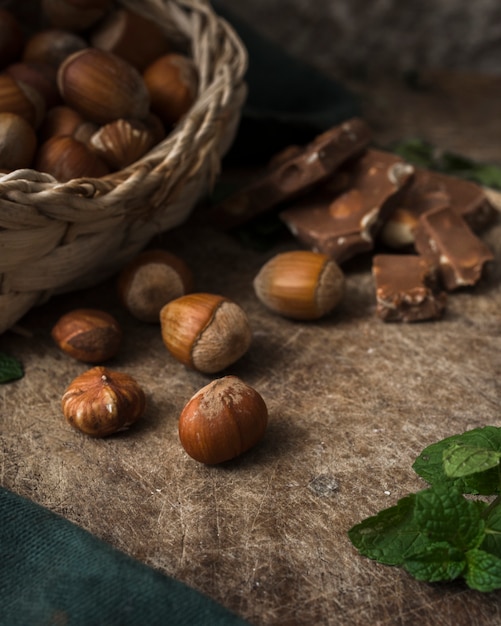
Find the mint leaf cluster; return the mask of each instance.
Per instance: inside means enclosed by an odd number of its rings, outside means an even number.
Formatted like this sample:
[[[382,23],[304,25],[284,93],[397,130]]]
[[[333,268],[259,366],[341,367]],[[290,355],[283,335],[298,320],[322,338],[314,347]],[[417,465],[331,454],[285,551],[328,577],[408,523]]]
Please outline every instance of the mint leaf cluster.
[[[13,381],[22,378],[24,374],[24,371],[22,365],[18,360],[11,356],[6,354],[7,353],[0,352],[0,383],[5,383]]]
[[[427,447],[414,462],[413,469],[430,484],[429,488],[404,497],[394,506],[366,519],[349,530],[348,534],[351,541],[361,554],[384,564],[402,567],[416,579],[429,582],[449,581],[462,577],[470,588],[488,593],[501,587],[501,428],[487,426],[450,437]]]

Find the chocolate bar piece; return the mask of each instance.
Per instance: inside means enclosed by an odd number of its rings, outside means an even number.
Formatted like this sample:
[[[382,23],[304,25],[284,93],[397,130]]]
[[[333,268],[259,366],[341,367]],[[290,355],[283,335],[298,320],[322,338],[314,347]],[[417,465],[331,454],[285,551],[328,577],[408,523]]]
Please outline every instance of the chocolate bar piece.
[[[378,316],[386,322],[415,322],[433,319],[439,319],[442,315],[446,304],[447,294],[440,289],[436,266],[430,259],[416,255],[380,254],[373,257],[372,271],[375,284],[377,305],[376,310]]]
[[[449,206],[466,220],[472,229],[476,230],[485,226],[494,219],[496,212],[483,190],[480,186],[473,182],[445,174],[417,167],[411,184],[402,195],[401,203],[389,218],[381,231],[380,238],[387,246],[399,248],[414,244],[414,230],[418,224],[419,216],[426,211]]]
[[[311,189],[315,186],[327,180],[340,165],[363,152],[371,140],[371,131],[363,120],[354,118],[319,135],[311,143],[299,150],[294,147],[290,151],[279,154],[264,174],[258,179],[224,200],[210,211],[210,220],[222,229],[227,230],[242,224],[260,214]]]
[[[323,198],[313,200],[308,199],[298,202],[281,212],[280,216],[297,239],[314,250],[330,255],[340,264],[355,255],[372,249],[377,232],[395,207],[400,193],[411,181],[415,169],[401,158],[393,154],[369,148],[348,170],[349,175],[347,184],[348,190],[334,198],[326,193]],[[344,168],[340,173],[341,178],[347,174]]]
[[[440,275],[445,288],[450,291],[465,286],[472,286],[480,280],[485,264],[494,258],[493,254],[483,241],[476,236],[463,218],[450,208],[446,207],[432,210],[422,214],[419,219],[419,224],[415,231],[415,246],[417,251],[438,264]]]

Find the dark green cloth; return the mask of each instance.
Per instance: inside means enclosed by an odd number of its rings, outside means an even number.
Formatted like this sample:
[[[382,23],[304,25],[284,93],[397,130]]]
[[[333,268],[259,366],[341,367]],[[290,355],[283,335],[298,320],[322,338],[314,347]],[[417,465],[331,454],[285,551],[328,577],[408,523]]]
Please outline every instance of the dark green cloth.
[[[281,48],[257,32],[245,22],[214,0],[215,10],[233,26],[248,50],[249,64],[247,75],[248,97],[244,107],[239,132],[226,160],[232,163],[261,165],[282,148],[294,143],[300,145],[308,143],[319,133],[351,117],[360,115],[360,108],[356,97],[339,82],[329,79],[305,60],[292,57]]]
[[[237,626],[245,623],[208,598],[180,583],[132,559],[68,521],[29,501],[0,488],[0,626],[154,626],[159,625],[192,626]],[[242,123],[233,147],[226,159],[233,163],[260,164],[277,151],[292,143],[305,144],[321,131],[359,113],[356,101],[341,85],[327,79],[308,65],[285,54],[277,47],[258,35],[244,23],[220,8],[215,0],[215,9],[235,26],[249,52],[249,70],[247,76],[249,95],[243,113]]]
[[[154,570],[124,554],[63,518],[36,504],[4,489],[0,489],[0,625],[5,626],[195,626],[243,626],[247,624],[210,599],[185,585]]]

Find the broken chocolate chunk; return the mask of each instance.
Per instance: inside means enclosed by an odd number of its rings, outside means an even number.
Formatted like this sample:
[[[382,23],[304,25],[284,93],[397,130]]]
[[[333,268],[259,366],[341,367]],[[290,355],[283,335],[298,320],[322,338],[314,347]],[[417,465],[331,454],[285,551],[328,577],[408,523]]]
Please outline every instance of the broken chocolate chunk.
[[[223,230],[229,230],[282,203],[310,190],[317,185],[327,180],[340,165],[360,154],[365,150],[371,139],[370,129],[362,119],[354,118],[319,135],[311,143],[299,150],[294,147],[290,151],[279,154],[272,164],[262,176],[224,200],[210,211],[210,220]]]
[[[419,216],[428,211],[448,206],[463,217],[473,230],[477,230],[485,226],[495,218],[496,212],[482,188],[474,182],[458,178],[453,176],[416,167],[413,181],[401,196],[401,203],[391,215],[381,230],[380,238],[387,246],[399,248],[414,244],[414,230],[418,224]]]
[[[439,319],[442,315],[446,304],[447,294],[440,289],[436,266],[430,259],[416,255],[381,254],[374,256],[372,271],[374,277],[377,303],[376,308],[377,315],[386,322],[415,322],[433,319]]]
[[[329,255],[340,264],[359,253],[372,250],[376,234],[398,203],[400,194],[412,180],[414,168],[397,155],[377,150],[370,149],[348,168],[343,168],[339,175],[344,181],[348,172],[347,190],[334,198],[327,193],[322,197],[314,199],[303,199],[281,212],[280,217],[298,240],[313,249]]]
[[[483,241],[476,236],[462,217],[450,208],[446,207],[432,210],[422,214],[419,219],[419,224],[415,231],[415,247],[420,254],[430,259],[438,265],[441,278],[446,289],[450,291],[461,287],[474,285],[480,280],[485,264],[494,258],[493,254]]]

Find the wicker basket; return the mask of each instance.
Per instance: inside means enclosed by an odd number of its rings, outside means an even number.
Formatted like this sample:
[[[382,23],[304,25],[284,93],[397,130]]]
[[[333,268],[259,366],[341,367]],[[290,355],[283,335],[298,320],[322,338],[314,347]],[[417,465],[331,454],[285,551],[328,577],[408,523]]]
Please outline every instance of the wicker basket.
[[[60,183],[47,174],[24,168],[0,177],[0,334],[11,327],[32,307],[47,300],[53,294],[88,287],[110,276],[142,249],[155,234],[171,229],[185,220],[198,200],[208,191],[218,173],[221,159],[234,138],[246,92],[243,79],[247,61],[246,51],[231,27],[216,15],[207,0],[120,0],[119,4],[151,17],[167,31],[187,39],[199,74],[199,90],[197,101],[171,134],[141,159],[125,169],[98,179],[82,178]]]

